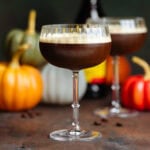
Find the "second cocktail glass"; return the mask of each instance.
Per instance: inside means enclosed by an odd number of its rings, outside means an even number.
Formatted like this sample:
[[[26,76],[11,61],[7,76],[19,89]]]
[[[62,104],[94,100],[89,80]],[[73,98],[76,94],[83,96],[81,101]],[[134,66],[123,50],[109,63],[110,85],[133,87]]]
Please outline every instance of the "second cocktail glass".
[[[124,108],[121,106],[120,95],[119,75],[119,68],[118,59],[120,55],[126,55],[130,54],[135,51],[139,50],[142,46],[145,40],[147,32],[147,29],[145,23],[144,18],[140,17],[128,17],[124,18],[110,17],[104,17],[106,18],[101,18],[101,22],[104,24],[108,24],[112,40],[112,44],[111,53],[110,53],[113,57],[113,71],[114,77],[112,85],[112,93],[111,108],[107,107],[103,109],[99,109],[95,110],[95,114],[105,118],[109,116],[128,117],[135,116],[139,113],[137,111]],[[122,66],[120,66],[120,67],[124,67]]]
[[[80,105],[78,101],[78,72],[82,69],[94,66],[100,64],[109,55],[111,46],[111,37],[107,25],[101,25],[97,24],[97,25],[91,24],[93,25],[79,24],[63,24],[61,25],[46,25],[42,26],[40,37],[40,50],[42,54],[48,62],[59,67],[65,68],[71,70],[73,73],[72,78],[73,76],[73,102],[72,106],[73,110],[73,121],[71,129],[67,129],[57,130],[50,133],[50,138],[60,141],[90,141],[101,137],[101,133],[97,131],[91,131],[85,130],[80,127],[79,120],[79,109]]]

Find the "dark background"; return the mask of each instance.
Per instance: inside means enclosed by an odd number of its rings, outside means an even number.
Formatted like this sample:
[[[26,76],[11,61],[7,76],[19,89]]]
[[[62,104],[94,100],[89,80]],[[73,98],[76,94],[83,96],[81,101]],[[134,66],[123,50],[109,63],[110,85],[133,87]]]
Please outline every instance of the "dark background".
[[[80,9],[81,4],[83,0],[41,0],[43,1],[37,0],[1,0],[0,3],[0,20],[1,18],[0,25],[0,61],[2,61],[6,59],[6,54],[4,54],[4,49],[5,37],[9,31],[15,28],[26,29],[27,25],[27,22],[28,14],[31,9],[35,9],[37,11],[37,15],[36,30],[40,33],[40,29],[43,24],[62,23],[74,23],[76,17]],[[109,16],[143,16],[145,19],[149,30],[150,27],[150,0],[102,0],[102,5],[104,10],[108,17]],[[146,39],[144,46],[137,52],[132,53],[134,54],[128,55],[129,62],[132,55],[136,55],[141,57],[142,58],[143,58],[150,63],[150,58],[149,60],[150,52],[150,36],[148,33],[147,41]],[[133,68],[133,73],[138,73],[143,71],[140,68],[135,65],[131,63],[131,64]]]

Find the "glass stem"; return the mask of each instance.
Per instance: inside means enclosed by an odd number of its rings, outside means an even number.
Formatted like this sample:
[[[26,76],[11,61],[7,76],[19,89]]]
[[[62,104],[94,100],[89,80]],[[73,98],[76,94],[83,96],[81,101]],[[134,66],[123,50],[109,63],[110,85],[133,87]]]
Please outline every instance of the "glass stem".
[[[73,77],[72,75],[73,79],[73,102],[72,106],[73,110],[73,123],[72,124],[74,132],[80,132],[79,117],[79,108],[80,106],[78,101],[79,97],[78,99],[79,95],[78,97],[79,94],[78,91],[79,93],[78,88],[79,84],[78,86],[79,78],[78,80],[79,76],[79,71],[73,71]]]
[[[118,109],[119,111],[120,107],[120,91],[119,76],[119,56],[113,56],[113,81],[111,89],[112,87],[112,102],[111,103],[113,108]]]

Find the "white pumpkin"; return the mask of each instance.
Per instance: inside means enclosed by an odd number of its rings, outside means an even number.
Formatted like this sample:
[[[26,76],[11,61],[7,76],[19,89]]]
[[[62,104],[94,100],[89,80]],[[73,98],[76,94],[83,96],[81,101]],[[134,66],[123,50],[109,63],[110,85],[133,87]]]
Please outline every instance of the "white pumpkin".
[[[50,64],[46,64],[43,68],[41,72],[42,73],[42,77],[44,82],[43,99],[42,101],[45,103],[56,104],[60,104],[64,105],[67,104],[71,104],[73,101],[73,89],[72,84],[73,86],[72,75],[72,71],[66,69],[60,68]],[[83,71],[79,71],[79,100],[81,100],[85,93],[87,88],[87,84],[85,78],[84,73]]]

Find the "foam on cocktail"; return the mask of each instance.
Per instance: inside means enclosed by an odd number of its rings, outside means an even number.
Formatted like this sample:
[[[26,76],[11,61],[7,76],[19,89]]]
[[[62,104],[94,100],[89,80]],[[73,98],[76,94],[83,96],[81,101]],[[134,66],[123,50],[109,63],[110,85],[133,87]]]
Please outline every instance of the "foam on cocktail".
[[[93,33],[91,32],[90,34],[84,33],[74,33],[76,32],[72,33],[54,33],[42,34],[40,37],[40,41],[42,42],[49,43],[53,43],[70,44],[89,44],[102,43],[106,43],[111,42],[111,39],[110,35],[109,35],[102,37],[102,33],[103,34],[101,31],[97,30],[97,32],[93,32]]]
[[[126,26],[127,25],[109,25],[109,30],[111,34],[137,34],[146,33],[147,32],[147,28],[145,27],[136,27],[133,25],[128,26],[130,25]]]

